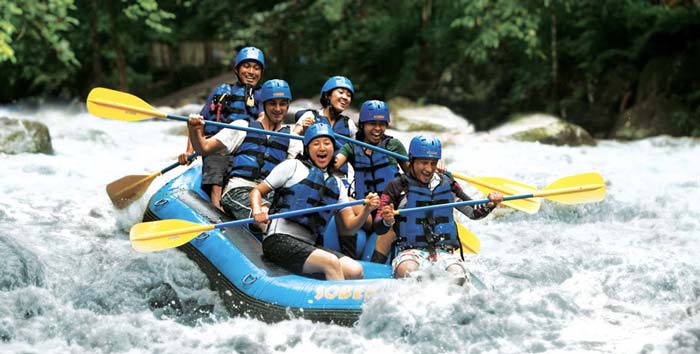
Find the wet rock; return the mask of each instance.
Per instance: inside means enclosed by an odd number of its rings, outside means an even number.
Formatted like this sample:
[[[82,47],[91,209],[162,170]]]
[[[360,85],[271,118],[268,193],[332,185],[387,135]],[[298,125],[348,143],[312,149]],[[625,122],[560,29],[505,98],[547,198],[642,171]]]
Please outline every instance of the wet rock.
[[[7,319],[3,319],[0,323],[0,341],[4,342],[8,342],[12,340],[14,336],[14,331],[15,333],[14,326]]]
[[[149,308],[158,315],[172,317],[182,316],[183,310],[182,304],[176,292],[169,283],[162,283],[161,285],[149,291]]]
[[[44,280],[44,267],[35,254],[23,247],[7,236],[2,236],[0,239],[0,256],[3,260],[3,265],[0,269],[0,290],[7,291],[30,286],[42,287]]]
[[[47,126],[39,122],[2,117],[0,120],[0,152],[9,154],[32,153],[39,153],[52,154],[53,150],[51,142],[51,138]]]
[[[536,114],[517,119],[494,129],[489,133],[496,136],[509,137],[519,141],[538,142],[544,144],[562,146],[560,145],[577,146],[586,145],[595,146],[596,142],[589,133],[579,126],[569,123],[555,117],[541,114]]]
[[[616,123],[610,135],[611,138],[629,140],[638,139],[665,134],[675,136],[690,135],[690,131],[682,131],[678,126],[673,124],[671,117],[674,115],[681,114],[690,115],[681,104],[670,99],[662,97],[649,97],[635,105],[621,114]]]
[[[422,105],[403,98],[397,98],[389,101],[388,104],[391,110],[391,121],[390,125],[393,129],[410,132],[415,131],[448,132],[452,131],[463,133],[471,133],[475,131],[474,126],[465,118],[456,114],[447,107],[436,105]]]

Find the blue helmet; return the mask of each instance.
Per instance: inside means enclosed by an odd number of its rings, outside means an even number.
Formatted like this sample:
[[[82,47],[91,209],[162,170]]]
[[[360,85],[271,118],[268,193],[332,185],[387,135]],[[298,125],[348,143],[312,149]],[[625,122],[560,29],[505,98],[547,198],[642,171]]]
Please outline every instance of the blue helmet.
[[[303,141],[304,147],[307,147],[310,142],[315,139],[319,137],[326,136],[332,140],[335,146],[335,138],[331,126],[323,122],[315,123],[309,126],[306,130]]]
[[[258,63],[264,71],[265,61],[263,53],[261,50],[255,47],[245,47],[240,50],[235,59],[235,67],[237,68],[242,62],[247,61],[254,61]]]
[[[422,158],[441,159],[441,144],[440,140],[435,137],[431,135],[418,135],[413,138],[410,143],[409,148],[409,158]]]
[[[390,110],[388,106],[385,102],[377,100],[369,100],[371,101],[366,101],[362,104],[359,115],[359,122],[362,123],[374,121],[386,122],[388,126],[390,119]]]
[[[261,91],[261,99],[263,103],[271,99],[281,98],[286,99],[291,101],[292,97],[290,88],[287,82],[283,80],[277,79],[267,80],[262,86]]]
[[[333,76],[326,81],[322,87],[320,95],[321,97],[321,102],[323,105],[323,99],[324,93],[327,93],[337,88],[343,88],[348,89],[351,93],[351,95],[354,95],[354,88],[352,82],[347,78],[343,76]]]

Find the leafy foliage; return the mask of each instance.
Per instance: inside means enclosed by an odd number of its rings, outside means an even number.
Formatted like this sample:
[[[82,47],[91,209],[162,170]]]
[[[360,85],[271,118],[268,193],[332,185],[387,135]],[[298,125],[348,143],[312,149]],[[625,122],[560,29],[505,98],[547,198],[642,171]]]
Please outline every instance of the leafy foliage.
[[[447,104],[474,122],[480,129],[491,127],[517,112],[548,111],[604,135],[621,111],[650,97],[663,96],[685,108],[667,116],[673,125],[690,133],[700,131],[700,71],[695,62],[700,53],[700,12],[697,1],[683,0],[602,1],[550,0],[402,0],[373,1],[363,0],[241,0],[234,2],[211,0],[181,0],[174,2],[151,0],[31,0],[0,3],[0,67],[6,74],[6,84],[0,93],[3,101],[37,93],[79,95],[94,85],[123,86],[148,93],[158,87],[171,89],[208,76],[214,69],[174,65],[166,73],[149,65],[153,43],[167,43],[176,54],[181,43],[188,41],[224,41],[235,47],[254,45],[264,50],[267,60],[265,78],[284,78],[292,84],[296,98],[317,95],[320,86],[330,75],[347,75],[356,85],[356,101],[404,96],[417,100]],[[229,58],[222,65],[231,67]]]

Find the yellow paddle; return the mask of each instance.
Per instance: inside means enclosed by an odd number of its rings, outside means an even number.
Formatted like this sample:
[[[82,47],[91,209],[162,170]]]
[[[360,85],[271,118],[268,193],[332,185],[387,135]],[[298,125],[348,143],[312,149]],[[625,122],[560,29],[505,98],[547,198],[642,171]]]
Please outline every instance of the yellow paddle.
[[[472,233],[468,229],[458,222],[456,222],[459,240],[460,240],[462,251],[464,253],[470,253],[475,254],[480,252],[480,240]]]
[[[565,204],[580,204],[602,201],[605,197],[606,188],[602,175],[592,172],[565,177],[554,182],[543,189],[528,193],[504,197],[504,201],[540,197]],[[408,213],[422,212],[441,208],[485,204],[491,201],[488,199],[481,199],[477,200],[462,201],[443,204],[431,205],[404,209],[400,209],[393,211],[396,215]]]
[[[542,190],[536,190],[530,193],[508,196],[504,197],[504,201],[520,200],[529,198],[540,197],[565,204],[579,204],[596,202],[601,201],[605,198],[606,187],[603,179],[601,175],[597,173],[584,173],[559,179],[546,187]],[[394,210],[396,215],[415,212],[422,212],[430,210],[448,207],[456,207],[460,206],[485,204],[489,202],[489,199],[464,201],[404,209]],[[456,223],[460,240],[462,244],[462,251],[466,253],[478,253],[480,250],[480,240],[459,223]]]
[[[149,175],[129,175],[121,178],[110,183],[106,186],[106,191],[114,206],[119,209],[123,209],[141,197],[145,193],[152,182],[155,178],[179,166],[179,161],[178,163],[174,163],[159,171]],[[193,153],[187,157],[190,162],[196,158],[197,154]]]
[[[180,246],[190,241],[202,233],[209,230],[226,228],[255,222],[255,218],[246,218],[248,219],[237,220],[215,224],[200,224],[178,219],[171,219],[139,223],[133,226],[130,231],[130,240],[133,248],[139,252],[152,252]],[[329,210],[339,209],[350,206],[364,204],[369,201],[363,199],[344,203],[334,204],[291,211],[269,215],[270,220]]]
[[[480,191],[486,195],[493,191],[497,191],[501,193],[505,196],[535,192],[537,188],[518,182],[498,177],[469,177],[455,172],[451,172],[454,177],[470,183]],[[532,214],[536,213],[540,207],[540,201],[536,199],[528,198],[514,200],[504,201],[503,204],[514,209],[526,212]]]
[[[86,100],[88,111],[93,115],[104,118],[120,120],[132,122],[144,120],[156,117],[165,118],[187,122],[189,117],[169,114],[159,111],[138,97],[124,92],[99,87],[91,90]],[[213,121],[205,120],[204,124],[250,132],[263,133],[267,135],[280,136],[294,139],[303,140],[303,136],[272,131],[240,126]]]

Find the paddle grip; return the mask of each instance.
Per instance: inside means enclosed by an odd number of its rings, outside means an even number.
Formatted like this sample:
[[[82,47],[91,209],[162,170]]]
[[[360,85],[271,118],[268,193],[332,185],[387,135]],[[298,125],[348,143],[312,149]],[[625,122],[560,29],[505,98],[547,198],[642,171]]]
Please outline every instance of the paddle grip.
[[[180,164],[179,162],[176,162],[166,167],[160,171],[161,176],[163,174],[164,174],[177,167],[181,165]],[[187,156],[187,160],[190,162],[194,160],[198,155],[196,152],[193,153]]]

